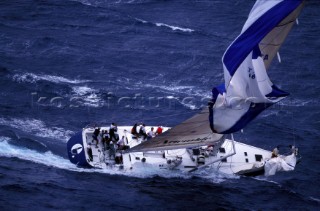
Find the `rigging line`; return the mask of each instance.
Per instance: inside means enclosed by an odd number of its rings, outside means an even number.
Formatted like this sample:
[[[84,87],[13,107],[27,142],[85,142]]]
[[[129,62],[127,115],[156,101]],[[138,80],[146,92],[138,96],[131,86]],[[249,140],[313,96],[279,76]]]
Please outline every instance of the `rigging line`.
[[[292,127],[292,131],[294,146],[296,146],[296,139],[295,132],[296,122],[294,120],[294,116],[293,112],[291,112],[291,116],[293,124]],[[298,68],[295,68],[294,73],[294,81],[297,81],[297,72]],[[296,20],[298,17],[299,16],[296,16]],[[299,66],[301,66],[300,63]]]
[[[291,113],[292,121],[293,123],[292,128],[292,132],[294,144],[295,147],[296,144],[296,139],[295,132],[296,122],[294,120],[294,116],[292,111]],[[294,81],[297,81],[297,72],[298,68],[295,68],[294,73]],[[300,63],[299,66],[301,66]]]
[[[288,21],[288,22],[281,24],[277,25],[275,28],[281,27],[291,24],[293,22],[295,22],[296,18],[293,19]]]
[[[284,25],[280,31],[267,43],[258,43],[260,44],[258,45],[262,44],[264,47],[260,50],[262,51],[269,46],[280,46],[283,44],[283,40],[280,44],[272,44],[277,38],[278,40],[278,37],[282,35],[283,31],[284,31],[288,28],[286,27],[292,27],[289,25]],[[271,32],[274,30],[269,31]]]

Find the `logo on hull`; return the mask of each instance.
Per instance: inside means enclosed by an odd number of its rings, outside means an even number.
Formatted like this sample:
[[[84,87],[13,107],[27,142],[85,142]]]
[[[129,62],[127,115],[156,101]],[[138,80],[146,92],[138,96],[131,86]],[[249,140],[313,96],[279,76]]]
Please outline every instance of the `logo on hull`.
[[[83,149],[83,146],[82,145],[78,143],[79,144],[74,144],[76,145],[72,146],[71,151],[72,156],[74,159],[74,156],[81,153]]]

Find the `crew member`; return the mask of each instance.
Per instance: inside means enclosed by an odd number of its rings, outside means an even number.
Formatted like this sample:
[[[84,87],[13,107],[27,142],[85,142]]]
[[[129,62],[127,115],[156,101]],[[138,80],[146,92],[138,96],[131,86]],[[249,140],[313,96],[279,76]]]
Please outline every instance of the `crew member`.
[[[273,158],[278,157],[279,151],[279,146],[277,146],[277,147],[273,149],[271,158]]]
[[[125,142],[125,136],[121,136],[123,137],[117,142],[118,149],[121,150],[124,148]]]
[[[137,127],[137,123],[135,124],[134,125],[131,130],[131,134],[138,137]]]
[[[149,136],[146,134],[145,124],[142,124],[140,128],[139,135],[143,136],[144,140],[145,139]]]
[[[152,126],[151,129],[147,134],[148,135],[148,139],[155,137],[154,129]]]
[[[96,141],[96,148],[98,148],[98,137],[100,132],[100,128],[99,127],[95,129],[92,136],[93,140]]]
[[[161,126],[158,126],[157,130],[156,131],[156,135],[158,135],[162,134],[162,130],[163,130]]]

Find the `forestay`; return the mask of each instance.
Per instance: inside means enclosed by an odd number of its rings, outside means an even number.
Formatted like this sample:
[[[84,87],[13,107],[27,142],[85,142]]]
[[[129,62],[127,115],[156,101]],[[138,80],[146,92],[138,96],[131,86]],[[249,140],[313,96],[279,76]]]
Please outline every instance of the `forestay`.
[[[273,104],[285,98],[289,93],[281,90],[270,81],[266,71],[269,67],[271,62],[296,20],[304,4],[304,0],[286,0],[278,1],[258,0],[252,9],[240,35],[236,38],[226,51],[222,59],[224,72],[225,85],[213,88],[213,98],[214,106],[210,113],[209,120],[211,128],[216,132],[224,134],[233,133],[243,128],[261,112]]]
[[[212,132],[208,124],[208,109],[206,108],[199,113],[175,127],[156,137],[148,141],[146,141],[131,149],[127,152],[148,151],[169,150],[183,148],[192,148],[205,145],[211,145],[223,140],[224,136],[220,134],[212,133]]]

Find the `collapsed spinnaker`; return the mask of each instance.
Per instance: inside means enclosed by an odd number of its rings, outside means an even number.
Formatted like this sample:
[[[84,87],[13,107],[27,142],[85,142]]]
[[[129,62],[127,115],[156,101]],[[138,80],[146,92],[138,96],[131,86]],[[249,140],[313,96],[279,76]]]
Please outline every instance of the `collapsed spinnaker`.
[[[210,125],[213,131],[222,134],[227,134],[235,132],[243,128],[265,109],[285,98],[290,94],[282,90],[272,83],[268,76],[267,71],[272,60],[287,36],[299,14],[304,4],[303,0],[264,1],[263,1],[258,0],[251,11],[249,16],[240,34],[227,49],[222,59],[224,72],[225,85],[213,88],[213,100],[214,105],[209,116]]]

